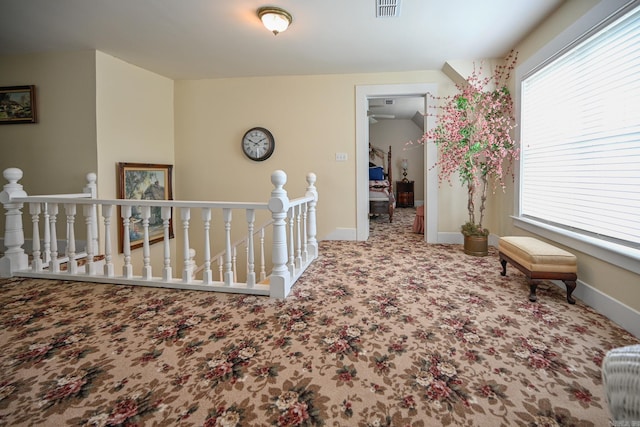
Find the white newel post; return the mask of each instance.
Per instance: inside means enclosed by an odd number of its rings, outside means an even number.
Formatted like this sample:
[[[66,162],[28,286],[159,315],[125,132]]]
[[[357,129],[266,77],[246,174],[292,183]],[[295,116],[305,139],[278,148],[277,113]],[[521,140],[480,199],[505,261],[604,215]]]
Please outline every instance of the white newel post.
[[[289,208],[289,201],[286,190],[283,187],[287,180],[286,172],[280,170],[275,170],[271,176],[271,181],[275,188],[272,190],[271,197],[268,203],[269,210],[272,212],[273,224],[272,260],[273,268],[270,279],[271,297],[280,298],[284,298],[288,295],[291,285],[291,277],[286,264],[288,259],[286,235],[286,222],[287,212]]]
[[[4,244],[6,248],[4,255],[0,260],[0,277],[11,277],[14,271],[25,270],[28,266],[28,257],[23,248],[24,240],[24,234],[21,209],[23,208],[23,203],[11,203],[11,197],[25,197],[28,195],[23,190],[23,186],[17,182],[23,177],[23,172],[17,168],[9,168],[4,170],[3,176],[9,183],[4,185],[3,190],[0,194],[0,203],[4,204],[5,211],[5,229]]]
[[[313,201],[309,202],[307,222],[308,220],[307,227],[308,253],[311,261],[312,260],[318,257],[318,243],[316,239],[316,207],[318,199],[318,194],[315,186],[316,176],[314,173],[309,173],[306,178],[308,185],[305,195],[313,197]]]

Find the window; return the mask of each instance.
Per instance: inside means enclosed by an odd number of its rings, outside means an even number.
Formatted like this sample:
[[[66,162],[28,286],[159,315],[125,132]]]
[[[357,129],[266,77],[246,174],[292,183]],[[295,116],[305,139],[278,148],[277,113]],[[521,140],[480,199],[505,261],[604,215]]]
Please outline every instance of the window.
[[[640,250],[640,77],[640,7],[620,12],[539,66],[532,68],[522,76],[520,86],[520,138],[521,148],[519,210],[520,217],[531,222],[583,236],[609,246],[614,245],[622,252]]]

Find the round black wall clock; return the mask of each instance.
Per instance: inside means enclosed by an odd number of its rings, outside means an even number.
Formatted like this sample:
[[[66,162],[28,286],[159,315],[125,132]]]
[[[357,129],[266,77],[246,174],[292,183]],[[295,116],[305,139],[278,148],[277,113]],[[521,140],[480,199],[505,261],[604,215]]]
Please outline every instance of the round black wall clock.
[[[243,153],[250,159],[256,161],[263,161],[269,158],[273,154],[275,146],[275,141],[271,132],[263,127],[255,127],[248,130],[244,135],[241,142]]]

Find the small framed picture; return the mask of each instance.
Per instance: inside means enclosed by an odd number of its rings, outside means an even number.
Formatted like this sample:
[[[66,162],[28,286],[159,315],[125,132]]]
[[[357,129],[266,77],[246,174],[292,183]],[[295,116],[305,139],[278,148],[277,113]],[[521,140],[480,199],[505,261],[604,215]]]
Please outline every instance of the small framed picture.
[[[0,124],[37,123],[35,85],[26,85],[24,86],[16,86],[0,87]]]
[[[118,163],[118,198],[122,199],[145,200],[172,200],[172,165],[135,163]],[[130,249],[135,249],[143,246],[144,238],[144,231],[142,225],[142,212],[140,207],[133,205],[129,228]],[[165,239],[160,207],[152,207],[148,230],[150,244],[156,243]],[[124,227],[120,219],[119,224],[119,245],[120,253],[124,252]],[[169,237],[174,238],[172,223],[170,220],[169,227]],[[121,218],[120,208],[117,217]]]

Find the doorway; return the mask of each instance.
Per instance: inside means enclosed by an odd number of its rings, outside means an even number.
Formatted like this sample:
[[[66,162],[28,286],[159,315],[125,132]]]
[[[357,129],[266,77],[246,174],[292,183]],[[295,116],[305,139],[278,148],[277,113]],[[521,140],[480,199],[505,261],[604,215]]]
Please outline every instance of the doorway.
[[[424,204],[424,146],[420,144],[406,144],[411,141],[416,142],[424,135],[424,118],[425,96],[405,96],[383,97],[368,98],[369,144],[385,152],[391,147],[393,164],[388,172],[390,182],[396,195],[396,207],[415,207]],[[385,168],[387,168],[385,155]],[[379,163],[380,159],[374,159]]]
[[[428,111],[428,99],[427,94],[437,96],[437,84],[408,84],[404,85],[382,85],[356,86],[356,204],[356,235],[358,241],[366,241],[369,235],[368,209],[368,155],[369,133],[369,118],[367,113],[370,99],[401,97],[422,97],[425,101],[424,111]],[[425,242],[432,243],[437,243],[437,214],[438,186],[437,171],[433,167],[437,157],[437,148],[431,143],[424,146],[424,174],[421,178],[424,183],[424,193],[420,197],[425,202]],[[428,115],[423,118],[425,129],[434,126],[434,119]],[[393,159],[398,159],[397,152]]]

